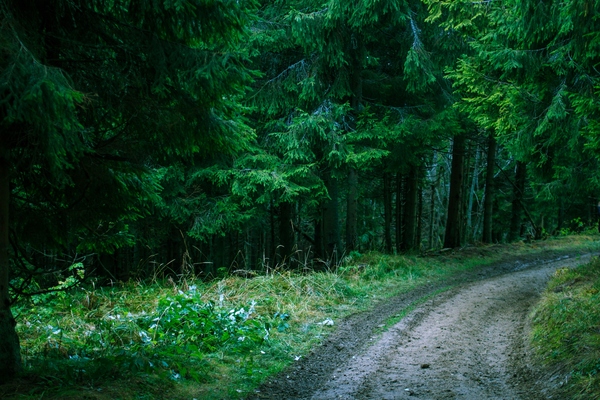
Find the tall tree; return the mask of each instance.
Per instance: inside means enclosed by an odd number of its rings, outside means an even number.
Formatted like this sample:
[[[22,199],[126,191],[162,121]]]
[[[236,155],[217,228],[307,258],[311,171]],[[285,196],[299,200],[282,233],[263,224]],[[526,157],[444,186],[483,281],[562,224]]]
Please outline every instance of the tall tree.
[[[358,249],[358,230],[357,223],[358,217],[357,213],[358,203],[358,179],[356,170],[350,166],[348,174],[348,192],[347,197],[346,218],[347,222],[346,227],[346,251],[350,252]]]
[[[386,253],[390,254],[392,251],[392,234],[391,230],[392,224],[392,201],[391,182],[392,180],[390,172],[384,172],[383,181],[383,192],[384,214],[384,249]]]
[[[58,252],[109,252],[133,241],[127,226],[147,213],[159,200],[160,186],[156,168],[169,163],[173,158],[196,157],[218,152],[231,153],[243,148],[250,138],[240,117],[240,110],[235,101],[252,78],[237,48],[254,5],[251,1],[241,5],[233,1],[210,3],[199,1],[181,2],[163,1],[149,3],[126,0],[104,1],[59,1],[53,2],[11,0],[0,3],[0,123],[3,132],[0,147],[0,174],[2,206],[0,210],[0,294],[3,298],[0,311],[1,343],[0,351],[1,379],[9,379],[19,368],[18,348],[8,298],[10,260],[7,255],[8,205],[19,215],[10,222],[19,249],[25,244],[50,248]]]
[[[9,166],[5,154],[0,154],[0,383],[3,383],[13,377],[20,371],[21,365],[20,349],[19,340],[15,330],[16,322],[10,309],[11,301],[9,290],[9,218],[10,177]]]
[[[496,157],[496,141],[494,136],[491,133],[488,137],[487,156],[486,177],[485,181],[484,210],[483,233],[482,241],[485,243],[493,243],[492,232],[493,211],[494,189],[494,176]]]
[[[466,147],[466,135],[460,134],[454,137],[452,149],[452,164],[450,184],[450,191],[448,207],[448,212],[444,243],[444,247],[449,248],[461,247],[461,244],[463,227],[461,211],[463,206],[463,197],[464,163]]]
[[[432,20],[439,20],[443,26],[468,38],[471,51],[461,57],[451,76],[462,99],[461,108],[483,128],[494,131],[500,144],[517,159],[530,163],[531,177],[537,179],[533,186],[541,190],[533,194],[537,203],[548,197],[558,198],[565,195],[561,188],[572,184],[566,178],[570,173],[577,174],[571,163],[565,161],[576,152],[582,162],[576,164],[588,164],[598,157],[590,150],[597,147],[597,131],[598,95],[599,72],[592,66],[597,65],[600,32],[590,16],[600,11],[600,2],[550,1],[546,2],[506,0],[495,2],[474,3],[461,0],[451,2],[434,0],[428,0]],[[599,187],[593,173],[591,179],[571,193],[585,193]],[[527,217],[533,221],[536,216],[532,214]]]
[[[517,160],[515,171],[515,176],[513,188],[513,199],[512,204],[510,225],[509,238],[510,241],[515,241],[521,236],[522,220],[522,216],[524,207],[523,205],[527,173],[526,163]]]
[[[403,206],[403,214],[404,228],[402,244],[402,249],[403,251],[419,249],[420,243],[418,240],[418,225],[417,221],[419,202],[419,167],[412,167],[406,178],[405,185],[405,191],[404,195],[405,203]]]

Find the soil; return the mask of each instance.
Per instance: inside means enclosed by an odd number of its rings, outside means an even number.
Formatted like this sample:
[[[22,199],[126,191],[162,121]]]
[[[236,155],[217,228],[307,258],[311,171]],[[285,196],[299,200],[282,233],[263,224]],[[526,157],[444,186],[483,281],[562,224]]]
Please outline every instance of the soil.
[[[561,376],[544,370],[536,362],[528,343],[528,316],[551,274],[559,268],[576,266],[586,261],[591,256],[578,254],[561,255],[546,253],[544,260],[530,256],[476,269],[453,280],[434,284],[381,302],[373,310],[353,315],[338,324],[335,331],[323,343],[282,373],[269,379],[250,399],[507,399],[560,399]],[[387,321],[415,304],[420,304],[397,323],[381,332]]]

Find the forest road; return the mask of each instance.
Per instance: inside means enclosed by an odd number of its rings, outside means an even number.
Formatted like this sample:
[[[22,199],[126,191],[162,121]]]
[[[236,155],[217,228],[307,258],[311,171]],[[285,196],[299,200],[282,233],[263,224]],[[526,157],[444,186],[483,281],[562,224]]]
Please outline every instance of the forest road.
[[[382,333],[376,333],[386,319],[412,302],[418,301],[418,297],[398,297],[372,311],[356,315],[344,322],[326,342],[282,374],[267,382],[252,398],[287,399],[467,399],[522,400],[560,398],[556,393],[561,384],[559,376],[550,376],[535,364],[528,342],[528,315],[552,273],[559,268],[576,266],[590,260],[590,254],[565,256],[544,260],[514,261],[479,270],[465,282],[453,284],[450,289],[434,295],[440,288],[430,287],[434,291],[414,294],[421,297],[429,295],[428,300],[418,306],[405,317]]]

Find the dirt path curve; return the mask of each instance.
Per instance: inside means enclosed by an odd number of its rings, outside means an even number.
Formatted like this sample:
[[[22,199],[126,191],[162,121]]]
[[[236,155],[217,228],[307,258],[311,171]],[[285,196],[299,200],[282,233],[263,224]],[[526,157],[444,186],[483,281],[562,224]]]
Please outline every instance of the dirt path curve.
[[[557,268],[574,266],[589,260],[590,254],[579,256],[562,256],[544,260],[518,260],[481,269],[466,277],[466,282],[448,282],[451,289],[432,297],[382,334],[375,333],[387,319],[421,298],[443,288],[440,284],[391,299],[370,312],[358,314],[343,322],[325,343],[292,367],[260,388],[254,399],[462,399],[527,400],[552,398],[559,380],[551,381],[531,362],[531,353],[527,346],[527,315],[537,300],[549,277]]]

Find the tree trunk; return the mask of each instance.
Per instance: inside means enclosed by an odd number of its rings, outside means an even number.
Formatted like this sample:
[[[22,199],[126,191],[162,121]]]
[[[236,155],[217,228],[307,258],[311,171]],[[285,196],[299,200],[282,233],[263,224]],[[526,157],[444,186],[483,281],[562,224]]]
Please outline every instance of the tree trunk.
[[[350,122],[351,129],[356,129],[356,122],[362,106],[363,96],[363,83],[362,79],[363,61],[365,57],[365,46],[360,35],[355,36],[354,50],[352,53],[352,61],[350,75],[350,82],[352,90],[351,104],[354,114],[354,119]],[[357,193],[358,179],[356,171],[354,167],[350,166],[348,177],[347,212],[346,217],[346,252],[356,250],[358,245],[358,218],[357,207],[358,197]]]
[[[430,194],[429,222],[428,239],[428,249],[432,249],[437,246],[438,240],[434,240],[434,232],[436,237],[438,236],[437,232],[436,203],[436,196],[437,188],[440,183],[441,177],[441,172],[439,171],[436,151],[434,150],[431,161],[431,167],[429,170]]]
[[[485,189],[484,210],[483,233],[482,241],[485,243],[492,243],[493,240],[492,235],[493,202],[494,192],[494,174],[496,154],[496,141],[494,135],[490,134],[488,141],[487,161],[486,178]]]
[[[336,179],[330,176],[325,179],[325,183],[330,199],[325,201],[323,208],[323,235],[325,255],[325,259],[333,266],[337,264],[337,262],[341,248],[341,242],[339,216],[339,194],[338,183]]]
[[[293,204],[286,202],[279,203],[279,242],[277,254],[278,254],[277,262],[289,264],[289,260],[295,245],[295,236],[292,223],[293,219]]]
[[[348,179],[347,209],[346,222],[346,250],[348,253],[357,249],[358,236],[357,229],[357,191],[358,181],[357,174],[354,168],[350,168]]]
[[[461,221],[463,174],[465,146],[466,144],[466,137],[462,134],[454,137],[453,143],[452,158],[448,212],[445,234],[444,247],[449,248],[461,247],[461,234],[462,230]]]
[[[419,196],[418,189],[418,184],[419,176],[418,167],[412,166],[409,173],[406,178],[405,193],[404,218],[404,232],[402,244],[402,250],[407,251],[414,250],[417,246],[416,240],[418,201]]]
[[[430,197],[430,207],[429,218],[430,226],[429,224],[428,244],[428,248],[430,249],[434,248],[434,242],[435,220],[435,185],[432,184],[430,190],[431,190]]]
[[[326,257],[324,247],[323,232],[323,228],[322,215],[321,218],[316,218],[314,224],[314,234],[315,246],[314,251],[316,259],[317,258],[325,259]]]
[[[403,221],[404,211],[403,213],[404,205],[404,195],[403,191],[404,183],[404,178],[402,174],[398,173],[396,175],[397,186],[396,184],[396,251],[401,253],[402,249],[404,240],[404,230]]]
[[[14,378],[21,368],[20,347],[19,340],[15,328],[16,322],[10,309],[9,280],[9,209],[10,187],[9,166],[4,154],[0,153],[0,384],[7,382]]]
[[[215,236],[214,243],[214,252],[213,259],[214,261],[211,269],[213,277],[217,277],[219,269],[229,265],[230,261],[227,257],[227,237],[218,235],[220,236]]]
[[[418,187],[418,202],[416,222],[415,245],[414,249],[421,251],[422,238],[423,220],[423,190]]]
[[[276,235],[275,230],[276,232],[275,221],[275,207],[272,200],[270,200],[269,215],[270,235],[268,243],[269,245],[266,254],[268,254],[270,259],[269,266],[274,267],[277,261],[276,256],[276,245],[277,247],[276,239]]]
[[[254,258],[253,251],[256,247],[253,242],[253,236],[250,228],[246,227],[245,231],[243,247],[244,251],[244,264],[243,268],[246,270],[252,270],[253,268]]]
[[[597,223],[598,231],[600,234],[600,202],[598,202],[597,205]],[[542,221],[542,229],[544,228],[543,225],[543,218]]]
[[[513,197],[510,228],[509,235],[509,241],[515,241],[520,237],[521,231],[521,222],[523,206],[522,205],[522,201],[524,193],[526,177],[526,163],[517,160],[516,166],[514,192]]]
[[[391,234],[392,214],[392,199],[390,187],[390,182],[391,178],[390,174],[386,172],[383,177],[383,189],[384,191],[383,195],[384,207],[384,239],[385,253],[390,254],[392,253],[392,238]]]
[[[466,232],[465,238],[467,243],[471,243],[476,238],[475,233],[477,229],[478,219],[475,217],[475,224],[473,219],[475,200],[476,200],[475,196],[479,186],[480,160],[481,156],[479,146],[475,146],[475,153],[472,172],[470,188],[467,194],[468,198],[466,210]],[[479,208],[479,202],[477,199],[477,208]],[[470,167],[467,171],[471,171]]]
[[[555,232],[555,234],[559,234],[562,229],[564,224],[565,214],[565,209],[564,205],[563,196],[558,196],[557,199],[557,226]],[[600,231],[600,226],[599,228],[599,233]]]

